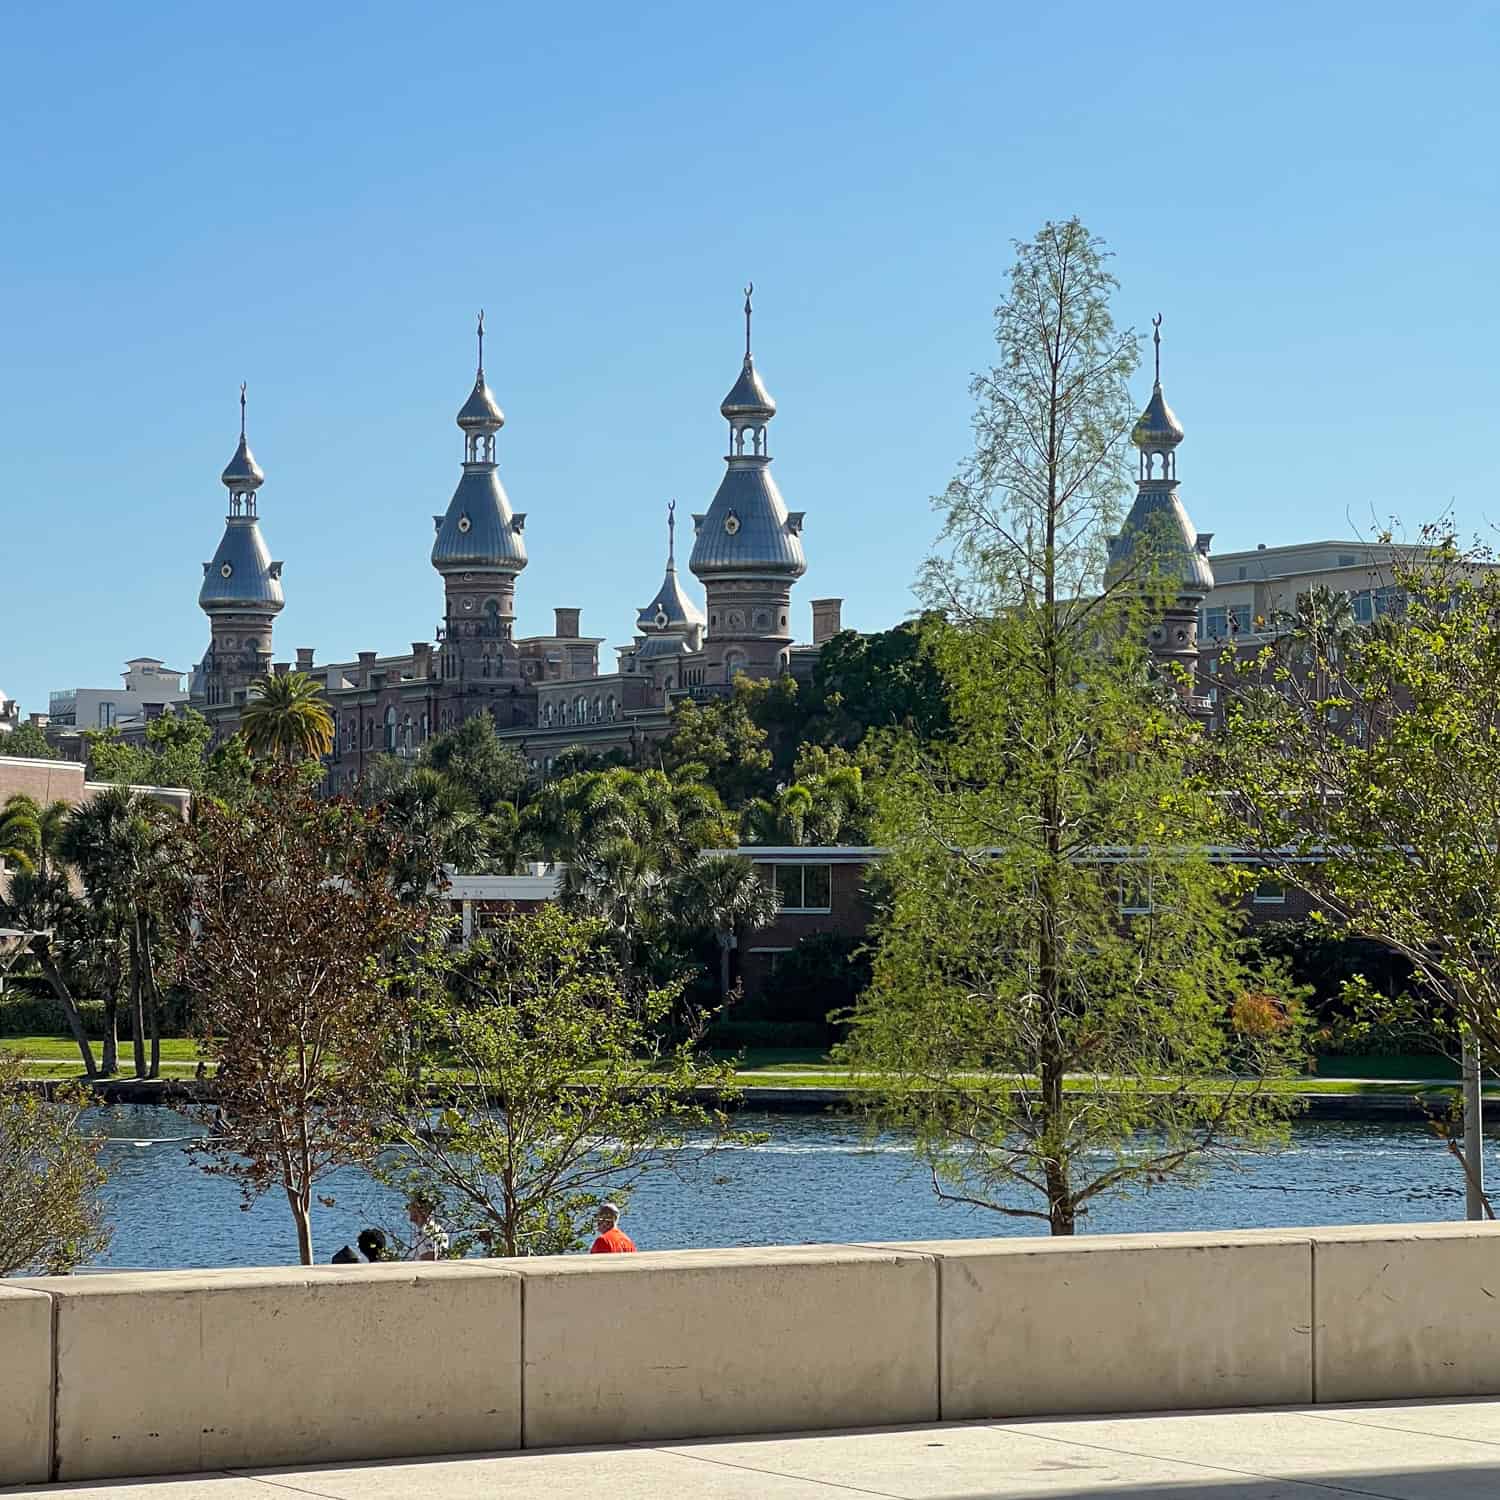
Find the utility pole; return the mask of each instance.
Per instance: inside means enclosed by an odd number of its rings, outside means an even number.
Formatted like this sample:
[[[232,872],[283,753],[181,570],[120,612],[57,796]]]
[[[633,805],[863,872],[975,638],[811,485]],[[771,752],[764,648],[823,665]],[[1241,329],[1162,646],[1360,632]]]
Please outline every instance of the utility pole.
[[[1466,1192],[1466,1219],[1479,1221],[1485,1217],[1484,1197],[1483,1128],[1480,1061],[1477,1041],[1465,1030],[1462,1041],[1463,1119]]]

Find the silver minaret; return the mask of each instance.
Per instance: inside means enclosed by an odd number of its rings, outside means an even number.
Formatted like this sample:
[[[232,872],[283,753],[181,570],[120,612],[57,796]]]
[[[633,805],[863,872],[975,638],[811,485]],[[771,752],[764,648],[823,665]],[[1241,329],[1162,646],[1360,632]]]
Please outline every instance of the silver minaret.
[[[478,320],[479,364],[473,389],[456,418],[466,443],[461,477],[445,514],[434,517],[436,536],[430,560],[444,580],[445,612],[440,660],[443,679],[453,681],[514,675],[516,653],[513,641],[515,579],[528,562],[523,537],[525,514],[513,514],[497,470],[494,437],[506,420],[486,382],[483,360],[484,314]]]
[[[246,433],[246,387],[242,384],[240,392],[240,434],[237,449],[220,477],[230,496],[224,534],[214,557],[206,563],[198,602],[209,618],[211,633],[210,647],[194,676],[194,696],[208,708],[242,703],[248,684],[270,670],[273,622],[285,604],[281,579],[283,563],[272,560],[258,525],[257,493],[265,478],[248,445]]]
[[[705,666],[707,684],[727,683],[742,670],[769,677],[786,668],[792,635],[789,627],[791,586],[807,570],[801,539],[804,512],[788,512],[771,472],[766,433],[777,406],[756,371],[751,348],[752,284],[745,291],[745,351],[741,373],[720,407],[731,428],[726,472],[706,515],[694,515],[696,536],[688,567],[705,585],[708,619]]]

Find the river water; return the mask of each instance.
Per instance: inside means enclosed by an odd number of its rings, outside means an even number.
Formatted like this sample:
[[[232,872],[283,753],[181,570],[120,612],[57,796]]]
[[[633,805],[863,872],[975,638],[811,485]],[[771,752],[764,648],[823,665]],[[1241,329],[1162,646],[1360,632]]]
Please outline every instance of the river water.
[[[765,1145],[717,1152],[683,1172],[644,1180],[630,1202],[625,1225],[641,1249],[1016,1235],[1041,1232],[1039,1223],[940,1202],[900,1138],[868,1139],[858,1121],[836,1115],[746,1114],[737,1118],[744,1128],[769,1134]],[[1086,1232],[1194,1230],[1451,1219],[1463,1217],[1463,1182],[1456,1162],[1418,1123],[1301,1122],[1287,1150],[1246,1162],[1242,1171],[1217,1166],[1197,1185],[1165,1187],[1099,1203],[1081,1226]],[[94,1125],[107,1133],[108,1209],[115,1237],[98,1265],[150,1269],[295,1263],[295,1236],[284,1198],[271,1193],[244,1212],[234,1183],[204,1173],[182,1146],[200,1127],[168,1108],[122,1104],[90,1112]],[[336,1203],[314,1208],[314,1254],[324,1262],[367,1223],[395,1226],[404,1220],[394,1196],[355,1169],[333,1175],[321,1190]],[[1500,1154],[1491,1140],[1487,1172],[1500,1171]]]

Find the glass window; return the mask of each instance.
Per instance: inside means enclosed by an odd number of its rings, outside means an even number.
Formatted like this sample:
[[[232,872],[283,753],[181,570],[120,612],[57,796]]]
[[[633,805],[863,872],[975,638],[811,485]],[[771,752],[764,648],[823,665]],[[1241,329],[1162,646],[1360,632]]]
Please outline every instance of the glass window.
[[[1404,594],[1400,589],[1392,586],[1383,586],[1374,591],[1374,611],[1377,616],[1383,616],[1389,614],[1401,614],[1404,603]]]
[[[1128,869],[1121,869],[1119,881],[1119,905],[1122,912],[1132,914],[1149,913],[1152,909],[1149,873]]]
[[[1283,882],[1273,877],[1264,877],[1258,881],[1254,889],[1253,896],[1254,904],[1284,904],[1286,900],[1286,888]]]
[[[1372,593],[1369,589],[1350,592],[1349,596],[1353,617],[1357,623],[1366,624],[1371,622],[1374,614]]]
[[[783,909],[790,911],[828,911],[831,905],[831,866],[824,864],[801,865],[790,864],[774,866],[774,881],[776,893]]]
[[[1352,566],[1356,564],[1358,558],[1353,554],[1338,554],[1338,567]]]
[[[1229,610],[1224,607],[1214,607],[1203,610],[1203,632],[1206,637],[1212,640],[1225,639],[1229,633]]]

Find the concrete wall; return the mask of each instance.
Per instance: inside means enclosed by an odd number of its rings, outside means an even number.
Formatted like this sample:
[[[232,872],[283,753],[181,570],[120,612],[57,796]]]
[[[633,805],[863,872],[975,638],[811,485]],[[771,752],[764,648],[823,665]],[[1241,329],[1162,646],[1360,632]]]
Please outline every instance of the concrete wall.
[[[801,1247],[367,1267],[160,1273],[8,1281],[0,1286],[0,1484],[112,1477],[213,1468],[1045,1414],[1500,1394],[1500,1232],[1487,1226],[1442,1225]]]

